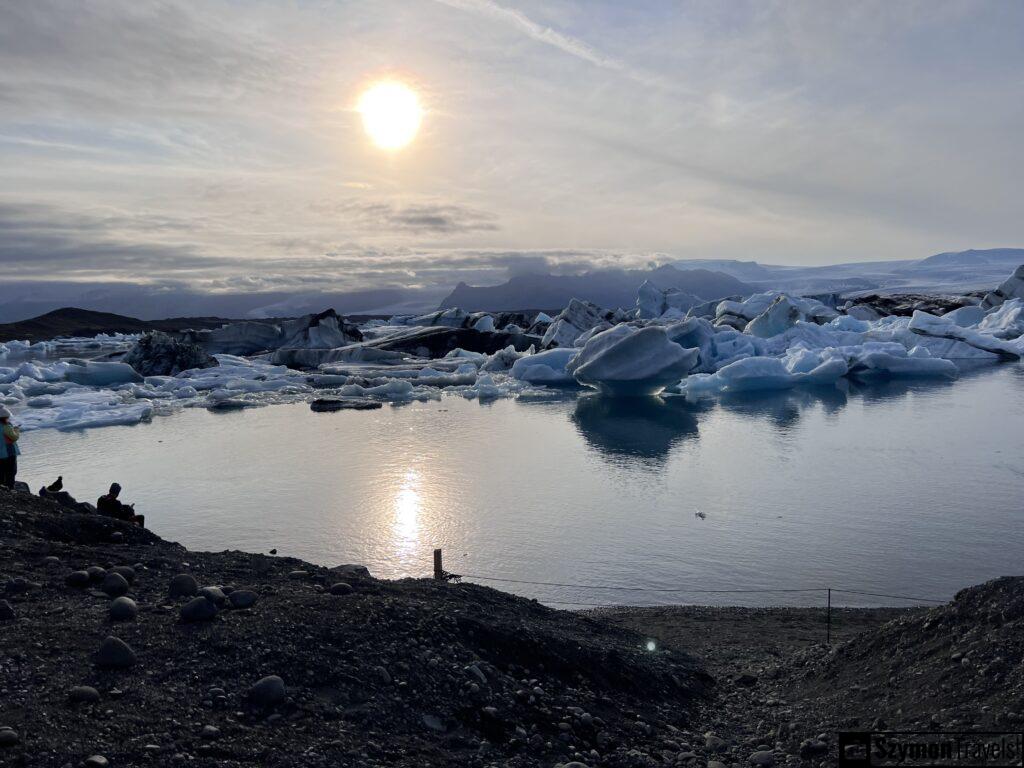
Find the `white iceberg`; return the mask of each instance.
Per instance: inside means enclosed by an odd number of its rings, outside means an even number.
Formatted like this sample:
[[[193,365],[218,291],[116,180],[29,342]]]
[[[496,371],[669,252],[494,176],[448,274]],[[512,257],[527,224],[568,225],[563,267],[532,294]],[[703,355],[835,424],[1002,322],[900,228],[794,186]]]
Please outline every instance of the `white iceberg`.
[[[978,331],[1005,340],[1016,339],[1024,335],[1024,299],[1010,299],[984,315],[977,325]]]
[[[584,332],[593,328],[603,322],[613,322],[617,317],[617,313],[606,310],[590,302],[574,298],[570,302],[547,328],[542,339],[541,346],[545,348],[552,347],[571,347],[576,339]]]
[[[577,354],[578,350],[571,348],[556,348],[525,356],[515,361],[510,370],[511,376],[518,380],[535,384],[553,384],[557,385],[575,383],[574,377],[566,371],[566,367],[570,360]]]
[[[655,326],[637,329],[625,324],[620,324],[591,338],[567,366],[566,371],[574,376],[579,383],[595,388],[606,394],[620,396],[646,396],[658,394],[668,386],[678,383],[693,367],[699,358],[698,349],[685,349],[672,341],[664,328]]]
[[[495,332],[495,327],[494,318],[489,315],[484,315],[473,323],[472,328],[475,330],[483,332]]]
[[[1022,353],[1021,346],[978,331],[958,326],[945,318],[918,310],[913,315],[908,327],[910,331],[924,336],[959,341],[998,356],[1007,360],[1020,360]]]
[[[682,315],[694,305],[701,303],[701,298],[676,288],[661,289],[646,279],[638,289],[636,304],[638,316],[647,319],[663,317],[667,312],[673,311],[677,316]]]
[[[1015,270],[1012,275],[992,292],[986,295],[982,302],[982,306],[987,309],[997,306],[1010,299],[1024,299],[1024,265],[1020,265]]]
[[[819,351],[800,349],[793,350],[784,357],[753,357],[742,359],[725,366],[713,374],[694,374],[686,378],[680,385],[680,391],[688,395],[722,392],[744,392],[787,389],[801,384],[832,385],[848,372],[848,365],[843,357],[829,350]]]

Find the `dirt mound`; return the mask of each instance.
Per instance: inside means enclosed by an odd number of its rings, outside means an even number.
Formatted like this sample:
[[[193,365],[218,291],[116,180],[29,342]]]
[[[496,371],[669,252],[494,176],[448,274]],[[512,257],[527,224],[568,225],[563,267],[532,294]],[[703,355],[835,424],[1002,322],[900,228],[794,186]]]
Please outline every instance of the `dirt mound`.
[[[824,653],[819,647],[796,656],[798,678],[792,689],[793,698],[815,700],[820,712],[828,712],[836,723],[871,725],[858,716],[871,711],[888,727],[966,729],[982,726],[996,728],[1024,721],[1024,577],[1006,577],[960,591],[950,604],[898,619]]]
[[[68,514],[48,502],[0,490],[0,587],[14,617],[0,620],[0,727],[14,728],[18,742],[0,749],[0,765],[64,766],[98,753],[117,766],[185,763],[201,766],[378,766],[473,765],[546,766],[576,760],[603,766],[632,766],[686,724],[711,680],[687,654],[667,651],[647,652],[641,635],[476,585],[417,580],[380,581],[349,567],[334,571],[292,559],[234,552],[194,553],[140,529],[92,515]],[[111,621],[111,587],[123,587],[114,569],[131,583],[126,596],[138,607],[134,620]],[[271,680],[258,690],[270,703],[256,702],[250,688],[268,675],[282,678],[283,696]],[[109,635],[129,645],[130,652],[107,640]],[[194,589],[217,586],[198,599]],[[107,669],[99,661],[127,665]]]

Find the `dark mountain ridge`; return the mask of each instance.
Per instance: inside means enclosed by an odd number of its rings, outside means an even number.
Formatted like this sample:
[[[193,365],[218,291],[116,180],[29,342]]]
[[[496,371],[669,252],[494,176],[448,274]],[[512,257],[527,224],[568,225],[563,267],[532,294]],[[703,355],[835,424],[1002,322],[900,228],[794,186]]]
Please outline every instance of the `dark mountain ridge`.
[[[514,310],[526,307],[564,307],[573,298],[588,300],[606,308],[628,308],[634,306],[638,287],[647,280],[661,289],[677,288],[706,300],[753,292],[751,286],[727,274],[704,269],[681,269],[671,266],[663,266],[652,270],[596,270],[577,275],[530,274],[513,277],[503,284],[486,287],[476,287],[460,282],[441,304],[441,308],[460,307],[469,311],[493,311]]]

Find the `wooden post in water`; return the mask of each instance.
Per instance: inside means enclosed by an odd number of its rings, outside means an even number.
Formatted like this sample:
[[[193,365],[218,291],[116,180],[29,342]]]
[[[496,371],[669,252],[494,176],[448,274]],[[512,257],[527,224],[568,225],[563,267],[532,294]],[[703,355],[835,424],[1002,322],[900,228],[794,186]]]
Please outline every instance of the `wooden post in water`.
[[[827,593],[827,644],[831,644],[831,588],[828,588]],[[439,550],[435,554],[435,558],[438,556]]]
[[[434,573],[434,580],[444,581],[444,574],[442,562],[442,549],[434,549],[433,555]]]

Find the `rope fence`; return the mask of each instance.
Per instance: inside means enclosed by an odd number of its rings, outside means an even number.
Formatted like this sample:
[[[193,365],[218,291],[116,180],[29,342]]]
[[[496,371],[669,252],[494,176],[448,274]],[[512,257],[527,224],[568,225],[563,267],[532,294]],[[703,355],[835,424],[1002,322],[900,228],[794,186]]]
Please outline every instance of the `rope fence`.
[[[615,585],[581,584],[562,582],[555,582],[510,578],[468,573],[464,574],[451,573],[443,569],[442,550],[436,549],[434,553],[434,578],[443,581],[460,581],[464,579],[505,584],[563,588],[587,591],[602,591],[636,593],[692,595],[757,594],[820,594],[826,598],[826,630],[827,642],[831,642],[832,608],[832,593],[908,601],[916,605],[935,604],[945,604],[949,600],[925,597],[828,587],[731,589],[704,589],[689,587],[647,587]],[[542,599],[545,604],[586,608],[603,608],[620,607],[622,604],[549,599]],[[641,605],[631,604],[626,607],[664,607],[658,604]]]

